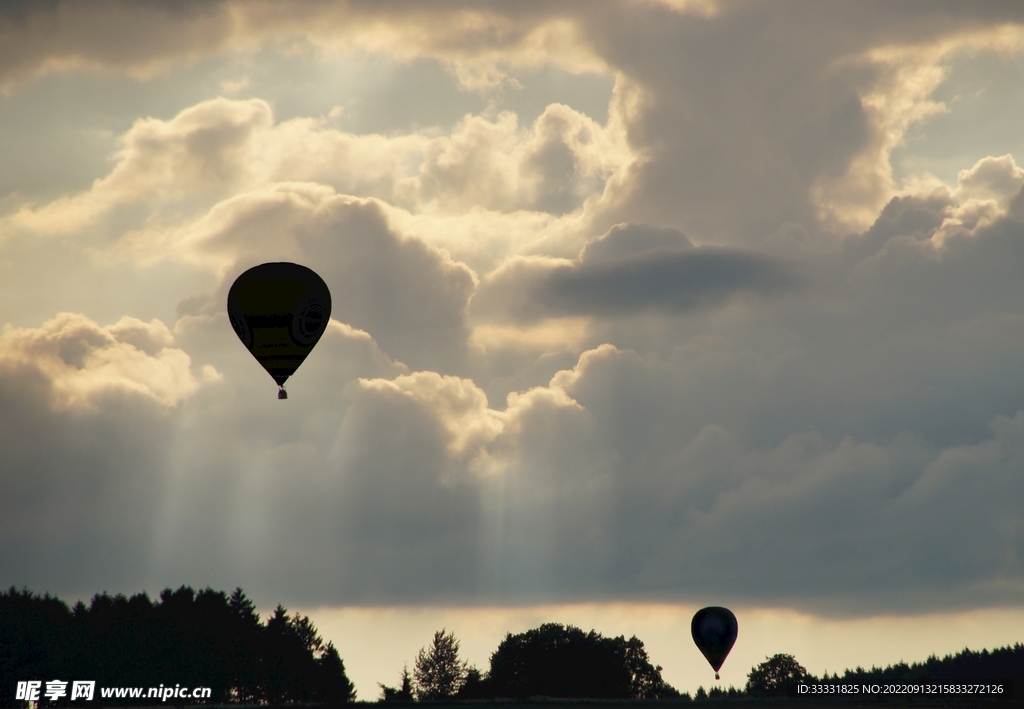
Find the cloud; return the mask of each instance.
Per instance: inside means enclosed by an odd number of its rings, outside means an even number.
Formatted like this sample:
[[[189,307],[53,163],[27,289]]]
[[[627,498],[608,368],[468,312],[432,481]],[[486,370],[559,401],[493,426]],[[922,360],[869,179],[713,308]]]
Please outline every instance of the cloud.
[[[64,313],[36,328],[6,328],[0,339],[0,448],[3,452],[3,474],[0,478],[0,556],[7,583],[25,583],[19,579],[88,595],[98,589],[137,583],[139,571],[146,568],[163,477],[174,449],[179,411],[203,386],[191,372],[189,355],[174,346],[170,331],[157,319],[147,323],[129,317],[104,328],[82,315]],[[207,368],[207,379],[218,374]]]
[[[748,603],[778,603],[837,615],[1010,603],[1021,590],[1019,508],[1024,492],[1015,482],[1024,422],[1012,407],[1020,385],[1000,364],[1020,348],[1020,316],[993,314],[988,301],[1012,290],[1020,226],[1011,215],[939,244],[931,241],[949,204],[907,197],[893,202],[868,236],[872,249],[843,256],[851,278],[827,285],[854,291],[837,311],[828,290],[776,312],[756,305],[719,311],[710,330],[683,336],[667,355],[606,344],[588,349],[542,385],[515,390],[500,407],[470,378],[407,369],[387,357],[368,334],[335,322],[297,376],[288,403],[274,400],[272,385],[228,330],[217,296],[182,318],[172,336],[160,323],[126,320],[104,329],[79,317],[7,338],[18,362],[36,361],[37,372],[91,366],[90,352],[131,347],[132,357],[154,357],[176,344],[201,351],[223,377],[216,387],[199,387],[177,405],[191,426],[172,428],[158,390],[142,397],[132,380],[118,391],[152,407],[114,430],[153,425],[165,442],[149,454],[165,455],[173,438],[175,458],[155,460],[148,483],[110,496],[147,513],[112,531],[90,512],[77,512],[85,544],[126,533],[136,540],[128,558],[147,558],[147,584],[196,579],[307,603],[525,602],[542,599],[676,601],[705,593]],[[421,244],[406,247],[387,230],[374,204],[317,192],[294,203],[285,187],[285,200],[271,203],[299,225],[293,248],[307,248],[323,235],[386,246],[384,264],[410,258],[416,272],[440,257]],[[674,230],[626,224],[593,241],[569,267],[631,264],[654,253],[664,260],[703,251]],[[38,411],[24,420],[51,431],[57,415],[62,435],[76,442],[107,420],[108,406],[71,420],[44,409],[27,389],[8,411]],[[95,578],[72,563],[63,575],[38,569],[8,545],[4,567],[66,588]],[[64,542],[37,533],[6,537],[43,558],[52,558]],[[112,578],[141,583],[95,547],[82,557]],[[19,515],[73,504],[63,493],[50,491]],[[991,292],[965,292],[949,284],[988,272]],[[208,232],[208,246],[232,249],[246,231]],[[92,458],[96,471],[121,454],[101,445]],[[159,503],[135,501],[163,479]],[[28,456],[25,470],[57,464]],[[946,400],[966,403],[955,421]],[[254,206],[241,202],[225,226]],[[932,282],[921,301],[906,298]],[[921,308],[946,290],[946,300]]]
[[[1020,562],[1021,540],[1013,507],[1000,501],[1019,500],[1023,492],[1010,472],[1021,453],[1018,439],[1024,417],[995,419],[993,437],[980,444],[929,452],[910,436],[898,437],[890,446],[881,447],[845,440],[834,446],[812,436],[795,436],[772,452],[734,454],[720,459],[723,464],[739,464],[745,481],[721,493],[705,508],[690,508],[666,543],[666,557],[654,560],[644,569],[654,584],[678,583],[677,569],[687,568],[705,579],[708,590],[734,594],[739,578],[759,578],[758,596],[767,600],[780,591],[791,605],[798,599],[802,607],[858,615],[883,605],[904,612],[919,612],[936,604],[960,605],[969,597],[972,603],[997,605],[1013,601],[1024,583]]]
[[[523,209],[561,214],[580,208],[587,197],[601,194],[608,179],[634,159],[620,135],[565,105],[550,104],[528,132],[518,129],[515,113],[503,112],[494,123],[481,117],[467,117],[455,129],[450,139],[434,140],[425,150],[425,159],[414,183],[420,203],[440,202],[446,210],[478,206],[505,211]]]
[[[703,243],[736,244],[761,240],[788,221],[804,220],[832,233],[864,229],[896,190],[887,158],[912,126],[946,109],[930,97],[945,75],[944,63],[957,52],[985,47],[1012,52],[1021,45],[1014,26],[1023,19],[1016,10],[1001,7],[938,9],[926,17],[891,7],[882,13],[823,2],[810,13],[797,8],[733,2],[593,2],[584,14],[526,5],[493,7],[454,1],[428,11],[404,4],[290,2],[287,6],[258,2],[182,3],[173,9],[105,0],[91,3],[60,2],[9,12],[0,23],[9,39],[6,56],[0,58],[0,78],[10,88],[52,71],[99,70],[145,77],[175,64],[229,52],[252,52],[262,47],[333,54],[384,53],[399,61],[427,58],[449,67],[462,88],[486,93],[514,85],[516,70],[552,64],[573,72],[598,71],[616,76],[613,118],[636,158],[610,182],[609,212],[595,228],[635,219],[677,227]],[[584,133],[558,119],[531,153],[517,184],[500,166],[437,163],[429,175],[458,181],[461,176],[482,177],[489,200],[513,190],[518,208],[557,210],[574,209],[599,173],[573,137]],[[479,198],[478,183],[468,178],[461,194],[426,184],[424,195]],[[465,138],[473,143],[494,127],[474,124]],[[460,144],[455,141],[441,152],[459,161]],[[110,32],[134,38],[132,42],[109,42]],[[570,184],[561,186],[570,161],[575,169]],[[94,26],[101,9],[105,28]]]
[[[585,311],[626,314],[652,307],[678,312],[721,301],[740,291],[768,294],[786,291],[794,280],[777,264],[766,258],[712,247],[705,247],[692,252],[674,253],[654,253],[623,260],[618,263],[582,267],[577,273],[561,275],[547,282],[543,296],[556,303],[555,310]]]
[[[292,588],[294,599],[327,600],[322,589],[333,588],[330,595],[369,605],[408,601],[420,597],[469,599],[479,584],[480,535],[479,480],[490,473],[485,449],[499,431],[501,415],[488,409],[482,392],[469,380],[423,372],[366,378],[335,387],[315,375],[329,363],[320,356],[318,368],[295,375],[322,381],[318,386],[294,387],[285,411],[271,395],[255,400],[252,391],[239,390],[237,396],[262,412],[234,425],[232,438],[240,444],[225,450],[222,431],[195,429],[182,462],[181,484],[164,497],[163,526],[155,556],[158,577],[169,578],[201,569],[205,578],[235,578],[253,591]],[[417,578],[414,593],[407,585],[411,577]],[[233,404],[224,408],[230,420]]]
[[[182,258],[181,243],[186,234],[204,229],[230,211],[244,193],[274,190],[279,183],[294,183],[290,193],[318,194],[323,191],[380,199],[390,221],[412,234],[474,261],[479,267],[491,267],[512,249],[578,250],[586,226],[605,200],[614,200],[612,186],[636,157],[625,143],[621,126],[600,126],[587,116],[561,104],[550,104],[529,128],[519,128],[516,116],[508,111],[493,118],[466,116],[447,134],[425,131],[390,136],[352,134],[330,127],[324,119],[298,118],[275,124],[269,103],[261,99],[235,100],[216,98],[185,109],[169,120],[139,119],[121,138],[114,168],[87,191],[40,205],[26,204],[0,221],[0,230],[10,235],[73,235],[100,256],[113,254],[149,265],[165,258]]]
[[[175,406],[195,392],[200,385],[190,371],[191,358],[182,350],[171,347],[174,338],[164,324],[154,319],[148,324],[127,316],[112,326],[102,327],[82,315],[62,313],[39,328],[6,328],[0,340],[0,358],[8,377],[24,375],[45,380],[49,403],[57,409],[93,409],[106,396],[115,393],[134,395],[164,406]]]
[[[144,77],[166,69],[175,60],[195,58],[207,52],[224,48],[230,36],[231,17],[225,6],[189,2],[178,4],[174,8],[100,0],[96,2],[76,3],[60,2],[7,4],[0,18],[0,32],[5,50],[0,58],[0,87],[9,92],[41,76],[55,72],[73,70],[106,70]]]
[[[218,197],[226,196],[252,178],[248,171],[253,134],[269,129],[272,114],[268,104],[262,100],[236,101],[215,99],[184,110],[168,122],[153,118],[141,119],[122,137],[116,165],[108,176],[96,180],[90,190],[73,196],[63,197],[42,206],[26,205],[6,220],[8,228],[46,234],[79,233],[101,217],[110,220],[116,238],[119,231],[140,221],[160,223],[161,212],[177,213],[198,201],[199,206],[208,205]],[[149,207],[141,213],[129,211],[138,206]]]
[[[660,249],[669,250],[682,250],[693,246],[692,242],[681,232],[675,229],[656,227],[640,223],[615,225],[604,235],[588,242],[580,254],[580,261],[584,263],[593,263],[597,261],[607,261],[640,254]]]
[[[1008,154],[998,157],[987,157],[980,160],[970,169],[959,171],[956,195],[962,202],[968,199],[984,200],[989,199],[994,200],[1004,207],[1012,197],[1016,196],[1024,184],[1024,171],[1017,166],[1012,156]]]
[[[477,281],[472,271],[418,238],[400,236],[391,230],[376,202],[337,195],[330,188],[300,183],[284,184],[237,196],[219,204],[200,220],[173,236],[175,247],[188,258],[217,263],[222,276],[214,294],[204,301],[188,306],[200,312],[221,312],[232,280],[249,267],[266,261],[287,260],[311,265],[324,279],[332,293],[334,319],[368,332],[389,355],[414,367],[458,368],[468,335],[464,312]]]
[[[514,12],[499,12],[473,3],[457,2],[429,10],[406,4],[391,9],[357,0],[326,3],[296,0],[284,7],[276,3],[223,0],[215,2],[181,2],[172,7],[107,0],[10,5],[0,18],[5,51],[0,57],[0,86],[10,92],[42,76],[56,72],[85,71],[125,74],[144,79],[168,70],[173,66],[230,51],[252,51],[270,43],[293,50],[312,47],[329,52],[388,52],[403,60],[429,55],[447,64],[465,90],[489,91],[509,82],[504,66],[538,63],[538,54],[581,72],[604,67],[570,19],[559,13],[524,8]]]
[[[423,241],[494,255],[515,245],[517,231],[527,248],[546,238],[558,248],[570,248],[588,217],[580,215],[631,158],[614,131],[563,105],[551,104],[528,131],[518,129],[514,114],[501,114],[495,121],[468,116],[447,136],[354,136],[302,118],[274,125],[269,105],[261,100],[235,101],[219,98],[186,109],[170,120],[147,119],[136,122],[123,138],[117,166],[87,192],[38,207],[27,205],[6,220],[12,232],[89,234],[83,246],[102,258],[119,257],[147,265],[169,258],[219,270],[274,258],[334,263],[342,320],[367,331],[393,356],[414,366],[446,367],[441,356],[459,358],[469,333],[463,323],[466,304],[476,286],[473,273]],[[348,218],[357,202],[337,195],[331,184],[411,205],[412,213],[382,202],[379,207],[362,206],[366,215],[377,210],[373,226],[358,226]],[[474,239],[452,240],[447,224],[453,220]],[[563,220],[541,209],[575,210],[576,216]],[[381,216],[416,233],[399,237]],[[493,248],[480,232],[496,234]]]
[[[361,379],[343,390],[311,386],[281,409],[268,383],[265,401],[249,391],[201,393],[189,416],[202,416],[206,406],[224,424],[179,430],[176,460],[156,463],[153,476],[174,473],[157,505],[142,486],[109,493],[114,476],[100,463],[114,454],[104,446],[92,453],[109,495],[97,508],[77,508],[84,541],[92,544],[104,534],[141,536],[150,547],[147,577],[154,584],[198,577],[221,586],[231,580],[255,591],[306,603],[502,602],[544,598],[673,600],[707,592],[742,602],[794,604],[828,613],[869,613],[878,608],[934,608],[1007,601],[1020,592],[1020,540],[1016,511],[1024,494],[1011,472],[1020,466],[1023,416],[994,418],[989,434],[976,443],[935,448],[906,433],[883,445],[845,438],[834,444],[813,431],[792,434],[767,449],[752,446],[730,425],[710,424],[688,404],[722,383],[673,374],[671,364],[606,345],[582,354],[575,368],[558,373],[549,384],[509,396],[505,410],[493,409],[473,381],[426,372]],[[89,584],[91,575],[73,572],[84,559],[112,579],[127,578],[97,546],[62,573],[30,569],[22,554],[7,546],[5,567],[62,584]],[[52,560],[59,541],[35,531],[6,538]],[[100,513],[114,503],[149,512],[108,531]],[[93,427],[97,412],[63,422],[61,451]],[[18,514],[63,509],[73,502],[55,487]],[[328,346],[362,347],[360,334],[335,324],[324,338]],[[249,400],[250,415],[236,421],[233,399]],[[136,428],[161,418],[133,415]],[[25,469],[43,466],[36,453]]]
[[[485,316],[501,313],[517,321],[527,322],[545,318],[585,315],[610,316],[633,314],[650,310],[679,313],[724,302],[730,297],[743,292],[769,295],[790,291],[800,280],[789,266],[766,256],[732,249],[709,247],[694,248],[682,233],[641,225],[617,226],[604,236],[588,244],[577,262],[538,257],[513,259],[486,277],[474,299],[474,312]]]
[[[809,11],[802,6],[719,1],[711,13],[674,13],[650,4],[641,11],[631,3],[627,22],[625,5],[603,7],[585,19],[587,33],[605,61],[618,73],[617,90],[633,97],[624,111],[630,141],[646,157],[631,170],[629,192],[608,216],[612,223],[641,220],[679,228],[700,243],[737,244],[760,242],[789,221],[835,236],[868,228],[880,208],[900,189],[893,179],[888,155],[903,142],[909,128],[947,109],[932,96],[946,74],[945,66],[960,52],[990,47],[1003,52],[1019,45],[1020,13],[994,9],[939,10],[924,16],[897,10],[879,12],[837,3],[820,3]]]
[[[364,389],[377,389],[384,395],[401,395],[409,397],[428,409],[442,424],[449,437],[447,448],[450,457],[457,461],[479,464],[477,459],[502,428],[502,419],[487,407],[487,400],[482,391],[471,382],[454,377],[443,377],[432,372],[418,372],[391,380],[361,380],[359,386]]]

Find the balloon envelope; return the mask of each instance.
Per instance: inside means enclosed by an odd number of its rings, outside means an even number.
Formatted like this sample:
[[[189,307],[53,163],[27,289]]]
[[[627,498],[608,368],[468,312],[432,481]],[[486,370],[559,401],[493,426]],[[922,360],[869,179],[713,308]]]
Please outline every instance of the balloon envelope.
[[[311,268],[288,262],[272,262],[250,268],[236,279],[228,293],[227,308],[232,326],[239,338],[280,387],[295,372],[316,344],[325,330],[331,313],[331,296],[325,283]]]
[[[738,634],[738,625],[735,615],[725,607],[708,607],[697,611],[691,622],[691,633],[695,643],[715,671],[718,680],[718,672],[734,644]]]

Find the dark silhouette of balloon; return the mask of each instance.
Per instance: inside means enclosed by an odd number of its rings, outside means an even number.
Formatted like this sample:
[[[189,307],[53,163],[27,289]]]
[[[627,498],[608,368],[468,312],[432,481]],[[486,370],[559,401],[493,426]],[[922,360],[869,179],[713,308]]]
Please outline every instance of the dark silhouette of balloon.
[[[311,268],[288,262],[272,262],[250,268],[236,279],[228,293],[227,308],[232,327],[242,342],[279,386],[278,399],[287,399],[284,383],[298,368],[316,344],[325,330],[331,313],[331,295],[325,283]]]
[[[691,622],[691,633],[695,643],[715,671],[716,680],[721,679],[718,672],[734,644],[738,634],[738,624],[735,616],[729,609],[722,607],[708,607],[697,611]]]

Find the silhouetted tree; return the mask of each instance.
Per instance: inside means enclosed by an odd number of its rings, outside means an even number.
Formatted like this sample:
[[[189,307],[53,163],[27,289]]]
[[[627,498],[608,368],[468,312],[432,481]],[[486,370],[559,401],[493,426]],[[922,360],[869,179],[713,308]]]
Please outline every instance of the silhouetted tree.
[[[247,598],[241,588],[236,588],[227,603],[230,616],[229,647],[227,661],[230,669],[231,699],[242,703],[255,703],[259,697],[259,646],[262,627],[259,617],[251,600]]]
[[[474,666],[467,669],[464,681],[455,698],[462,700],[476,700],[490,698],[495,695],[491,690],[491,686],[488,678],[483,676],[480,670]]]
[[[317,662],[320,671],[319,676],[312,695],[312,701],[323,702],[334,704],[355,701],[356,693],[354,685],[347,677],[343,663],[334,644],[329,642]]]
[[[39,596],[26,589],[19,591],[12,586],[6,593],[0,593],[0,691],[4,692],[8,700],[13,700],[17,681],[58,677],[66,671],[70,661],[68,639],[72,618],[70,611],[65,603],[49,595]]]
[[[213,702],[317,701],[338,703],[352,700],[355,692],[335,647],[322,641],[308,616],[289,617],[281,606],[267,625],[262,625],[252,603],[239,588],[230,596],[208,588],[198,592],[184,585],[175,591],[165,589],[156,604],[144,593],[132,596],[96,594],[88,606],[79,601],[72,610],[56,598],[37,596],[26,590],[0,593],[0,690],[14,693],[16,682],[28,680],[95,680],[97,688],[131,685],[144,688],[160,686],[211,687]],[[134,698],[94,697],[110,704],[153,703],[150,697]],[[70,697],[55,702],[66,706]],[[41,697],[43,705],[52,704]]]
[[[593,631],[586,633],[576,627],[550,623],[518,635],[509,634],[492,655],[489,681],[496,696],[522,697],[535,696],[590,698],[674,697],[678,693],[661,679],[660,668],[651,665],[641,642],[634,637],[628,641],[623,637],[607,638]]]
[[[787,654],[776,654],[752,669],[748,676],[746,687],[746,692],[766,696],[777,696],[789,693],[795,693],[798,684],[808,681],[809,675],[808,671],[796,661],[794,656]]]
[[[625,642],[625,663],[631,678],[630,685],[631,697],[638,699],[658,699],[679,697],[679,692],[663,681],[661,674],[662,667],[651,664],[643,643],[635,635]],[[614,639],[617,643],[622,637]]]
[[[322,642],[308,618],[300,616],[289,617],[286,609],[279,605],[269,619],[263,632],[265,656],[263,666],[264,698],[271,703],[287,701],[311,701],[314,688],[314,677],[318,674],[315,653],[322,649]]]
[[[414,676],[417,698],[431,700],[447,699],[454,696],[460,689],[465,679],[466,663],[459,658],[459,643],[453,633],[447,633],[443,630],[435,632],[430,648],[421,648],[414,662]]]
[[[413,689],[412,678],[409,672],[407,664],[405,665],[401,677],[401,688],[395,688],[379,683],[378,684],[382,691],[382,699],[385,701],[413,701]]]
[[[869,670],[859,667],[844,672],[841,682],[873,684],[930,682],[949,683],[972,682],[987,682],[993,680],[1010,681],[1014,699],[1024,699],[1024,644],[1018,643],[1013,646],[992,650],[972,651],[966,648],[955,655],[949,655],[941,659],[933,655],[924,662],[911,664],[901,663],[884,668],[873,667]],[[839,673],[833,673],[834,682]]]
[[[162,637],[158,637],[160,630],[154,604],[146,594],[136,594],[129,599],[122,595],[111,596],[104,593],[93,596],[88,607],[81,603],[77,604],[73,613],[73,642],[76,647],[76,668],[82,676],[97,682],[97,686],[137,683],[155,686],[174,677],[163,671],[163,656],[172,649],[166,646]]]

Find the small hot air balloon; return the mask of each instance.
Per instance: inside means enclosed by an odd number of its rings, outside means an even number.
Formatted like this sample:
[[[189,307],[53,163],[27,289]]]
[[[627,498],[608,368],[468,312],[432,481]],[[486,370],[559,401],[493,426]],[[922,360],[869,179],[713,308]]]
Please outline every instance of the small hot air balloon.
[[[331,298],[329,290],[320,276],[305,266],[287,262],[272,262],[253,267],[243,273],[235,280],[228,293],[227,308],[232,327],[242,342],[279,386],[278,399],[287,399],[284,383],[298,368],[316,344],[325,330],[331,313]]]
[[[715,679],[720,680],[719,671],[735,642],[738,634],[738,624],[735,616],[729,609],[722,607],[708,607],[700,610],[696,613],[691,622],[691,633],[695,643],[715,671]]]

